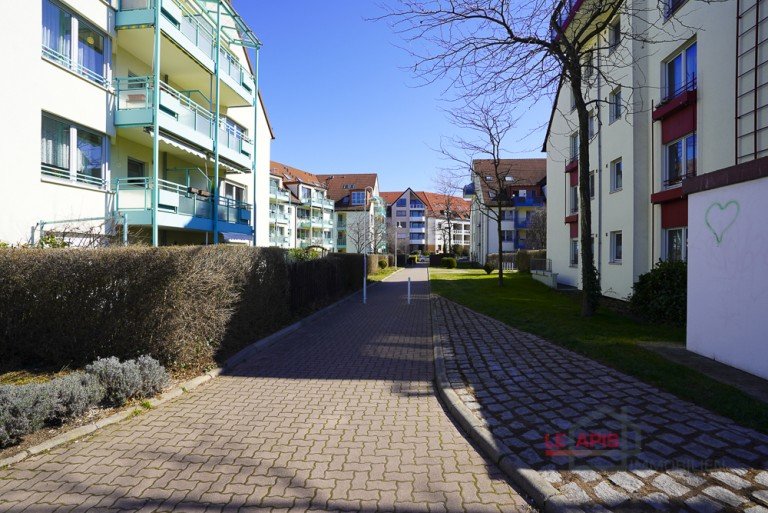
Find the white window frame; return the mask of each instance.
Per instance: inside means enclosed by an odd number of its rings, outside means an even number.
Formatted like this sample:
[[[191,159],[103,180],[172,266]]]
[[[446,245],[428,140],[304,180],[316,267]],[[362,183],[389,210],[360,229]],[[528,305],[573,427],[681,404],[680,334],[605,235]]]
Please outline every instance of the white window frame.
[[[622,158],[618,158],[610,163],[611,177],[611,192],[617,192],[623,190],[623,162]],[[617,186],[617,177],[621,174],[621,185]],[[617,168],[619,172],[617,174]]]
[[[689,89],[690,86],[688,78],[689,73],[688,50],[695,46],[697,55],[698,49],[696,40],[693,40],[664,60],[662,64],[662,89],[664,93],[663,99],[668,100],[675,97],[680,94]],[[669,66],[677,57],[681,57],[681,80],[682,82],[681,89],[670,92],[670,81]],[[692,80],[695,83],[697,79],[698,68],[698,54],[695,58],[697,68]]]
[[[570,145],[570,162],[577,160],[579,156],[579,135],[578,130],[570,135],[569,143]]]
[[[578,213],[579,207],[579,201],[578,186],[569,186],[569,210],[570,214],[574,214]]]
[[[43,163],[41,153],[41,173],[42,179],[47,181],[75,183],[79,186],[106,189],[109,179],[109,139],[107,135],[96,130],[88,128],[56,115],[42,111],[40,120],[45,117],[65,125],[69,128],[69,165],[68,169],[60,168]],[[80,131],[101,137],[102,145],[101,178],[95,179],[87,175],[82,175],[78,170],[78,135]]]
[[[579,263],[579,257],[578,238],[571,238],[569,244],[569,263],[570,267],[578,267]]]
[[[621,264],[623,260],[623,232],[621,230],[610,232],[610,263],[615,264]],[[619,246],[617,243],[617,239],[619,236],[621,239],[621,254],[617,254],[617,250]]]
[[[365,205],[366,201],[366,191],[354,191],[350,193],[350,205],[356,206]],[[359,199],[362,194],[362,198],[360,201]],[[356,202],[356,197],[358,199]]]
[[[663,185],[664,189],[669,189],[681,186],[683,180],[688,174],[688,157],[687,150],[688,140],[693,137],[694,139],[694,157],[693,155],[694,165],[693,174],[695,175],[698,162],[698,156],[699,152],[697,132],[694,131],[664,145],[663,146]],[[678,144],[682,144],[682,153],[681,172],[674,183],[670,183],[670,174],[668,153],[671,146]]]
[[[621,87],[619,86],[612,91],[609,95],[609,124],[611,124],[618,120],[622,117],[622,110]]]
[[[662,240],[663,244],[663,258],[666,262],[670,260],[669,253],[670,250],[669,245],[669,233],[671,232],[680,230],[683,242],[681,252],[681,261],[687,261],[688,231],[688,226],[679,227],[663,229],[663,236]]]
[[[621,42],[621,20],[619,16],[609,25],[608,34],[608,53],[610,54],[614,52],[620,46]]]

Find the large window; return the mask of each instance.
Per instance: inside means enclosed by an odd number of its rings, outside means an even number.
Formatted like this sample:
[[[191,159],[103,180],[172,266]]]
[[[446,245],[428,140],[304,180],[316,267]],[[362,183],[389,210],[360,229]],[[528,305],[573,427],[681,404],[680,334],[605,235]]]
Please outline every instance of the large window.
[[[611,257],[610,261],[613,263],[621,263],[623,255],[623,236],[621,231],[615,231],[610,233],[611,251]]]
[[[615,51],[619,45],[621,41],[621,27],[620,18],[618,18],[610,25],[608,33],[608,43],[609,53]]]
[[[351,193],[351,204],[354,205],[364,205],[365,203],[366,197],[366,193],[363,191],[356,191]]]
[[[411,210],[410,213],[410,217],[413,218],[420,218],[424,217],[425,213],[424,210]]]
[[[675,97],[685,91],[695,89],[696,87],[697,69],[696,42],[689,46],[675,55],[666,62],[665,67],[665,93],[667,99]]]
[[[577,131],[570,136],[570,160],[573,161],[578,159],[579,153],[579,135]]]
[[[609,98],[609,123],[612,123],[621,118],[622,114],[622,98],[621,89],[622,88],[618,87],[610,93]]]
[[[514,230],[502,230],[501,234],[502,236],[502,241],[505,242],[514,242]]]
[[[578,186],[570,186],[570,196],[569,200],[570,204],[570,213],[573,214],[578,212],[579,199],[578,194]]]
[[[410,227],[416,229],[420,229],[425,228],[425,222],[410,222]]]
[[[406,198],[399,198],[396,203],[396,206],[399,207],[406,207],[407,203],[407,202]]]
[[[424,205],[420,200],[416,199],[411,199],[410,204],[410,208],[414,208],[419,209],[424,208]]]
[[[685,176],[694,176],[696,173],[696,134],[693,133],[669,144],[665,146],[665,153],[666,157],[664,185],[668,187],[678,185]]]
[[[569,263],[572,268],[578,266],[579,257],[578,250],[578,239],[570,239],[570,259]]]
[[[105,185],[106,140],[104,136],[97,133],[43,113],[41,121],[41,162],[42,174],[45,176],[80,182],[101,187]]]
[[[396,210],[396,214],[394,214],[398,217],[403,217],[407,216],[407,211],[405,210]]]
[[[611,192],[620,191],[623,187],[623,170],[622,159],[617,159],[611,163]]]
[[[671,261],[683,261],[687,260],[687,244],[688,230],[684,227],[676,228],[664,230],[664,259]]]
[[[43,14],[42,19],[42,52],[44,57],[65,67],[86,78],[103,86],[108,84],[106,69],[109,52],[109,39],[98,30],[82,19],[74,15],[52,0],[43,0],[42,5]],[[77,38],[72,37],[77,33]]]

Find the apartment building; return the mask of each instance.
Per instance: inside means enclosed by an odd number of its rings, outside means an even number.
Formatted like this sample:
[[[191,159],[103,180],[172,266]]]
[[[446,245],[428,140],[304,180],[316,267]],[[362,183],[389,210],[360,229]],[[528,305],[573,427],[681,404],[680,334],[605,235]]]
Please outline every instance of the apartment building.
[[[4,157],[15,164],[0,171],[0,184],[8,191],[24,191],[7,197],[0,220],[0,240],[11,243],[34,242],[42,233],[67,227],[67,233],[125,233],[130,241],[157,244],[194,244],[227,242],[268,243],[268,209],[268,198],[269,155],[272,133],[258,89],[254,63],[260,43],[227,0],[35,0],[14,11],[14,19],[0,35],[5,48],[7,69],[24,71],[0,86],[6,101],[4,113],[9,122],[0,129]]]
[[[423,191],[415,191],[409,188],[404,191],[381,193],[387,205],[387,222],[394,239],[398,245],[398,251],[411,252],[416,251],[441,253],[451,251],[456,244],[469,250],[471,243],[469,215],[470,211],[470,203],[460,197]]]
[[[690,1],[651,2],[647,0],[632,2],[632,9],[645,15],[631,19],[622,11],[604,33],[594,38],[591,59],[584,64],[587,100],[596,100],[589,120],[590,189],[595,263],[600,276],[600,286],[605,296],[624,299],[631,293],[633,283],[659,259],[688,259],[688,200],[682,186],[688,179],[735,163],[735,125],[735,63],[736,50],[737,0],[702,4]],[[578,179],[579,168],[577,119],[568,83],[562,83],[556,99],[546,137],[548,198],[548,255],[560,282],[580,287],[580,239]],[[565,14],[565,27],[578,13],[578,6]],[[632,32],[645,32],[642,40],[629,37]]]
[[[329,196],[335,203],[335,242],[338,252],[358,253],[365,252],[385,252],[387,244],[385,218],[385,206],[383,200],[380,196],[378,178],[377,173],[360,173],[356,174],[335,174],[317,175],[327,183]]]
[[[464,188],[464,197],[472,201],[470,214],[472,247],[470,254],[472,259],[484,264],[488,255],[498,253],[500,247],[503,252],[512,252],[522,249],[529,249],[527,238],[533,214],[547,207],[547,169],[546,159],[502,159],[499,164],[498,173],[492,161],[480,159],[473,161],[472,182]],[[497,221],[499,201],[502,205],[501,222],[502,234],[499,242]],[[503,180],[503,186],[499,186],[499,179]]]
[[[334,223],[334,201],[328,195],[328,182],[319,176],[297,168],[272,161],[270,173],[270,245],[288,248],[320,248],[327,251],[335,250],[333,233]]]

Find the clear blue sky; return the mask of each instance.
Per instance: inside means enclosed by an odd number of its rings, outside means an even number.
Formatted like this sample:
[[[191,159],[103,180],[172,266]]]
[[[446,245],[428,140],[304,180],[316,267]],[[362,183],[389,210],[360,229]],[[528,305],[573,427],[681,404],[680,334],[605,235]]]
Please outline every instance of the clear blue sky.
[[[235,7],[264,43],[260,56],[260,86],[276,136],[272,146],[272,159],[315,173],[377,172],[383,192],[407,188],[433,190],[432,178],[439,169],[448,165],[433,148],[439,147],[441,136],[451,136],[456,132],[440,109],[443,85],[420,86],[405,67],[413,63],[407,52],[396,46],[403,42],[385,23],[366,20],[383,14],[372,0],[296,0],[292,1],[234,0]],[[541,136],[529,137],[519,143],[512,139],[507,144],[516,157],[540,157]],[[549,113],[544,106],[531,110],[530,127],[545,122]],[[531,127],[519,130],[518,137],[527,136]]]

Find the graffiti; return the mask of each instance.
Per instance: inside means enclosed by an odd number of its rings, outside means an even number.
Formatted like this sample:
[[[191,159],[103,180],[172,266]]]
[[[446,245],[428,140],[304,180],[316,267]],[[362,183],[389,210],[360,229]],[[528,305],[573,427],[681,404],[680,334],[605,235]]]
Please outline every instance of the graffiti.
[[[718,202],[712,203],[707,209],[705,215],[705,223],[714,236],[718,247],[722,242],[726,232],[735,222],[740,212],[740,204],[735,200],[731,200],[724,204]]]

